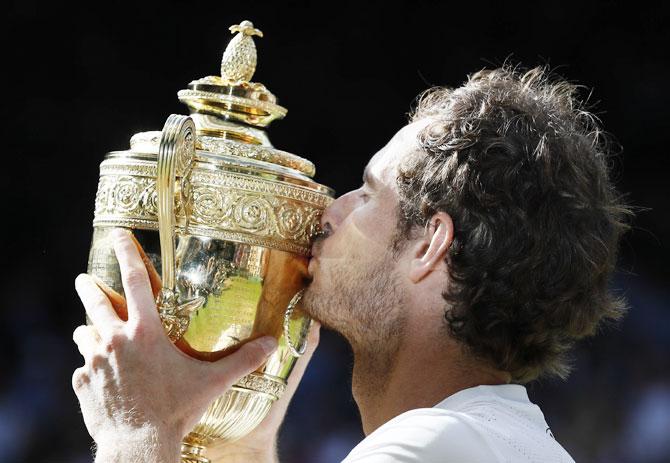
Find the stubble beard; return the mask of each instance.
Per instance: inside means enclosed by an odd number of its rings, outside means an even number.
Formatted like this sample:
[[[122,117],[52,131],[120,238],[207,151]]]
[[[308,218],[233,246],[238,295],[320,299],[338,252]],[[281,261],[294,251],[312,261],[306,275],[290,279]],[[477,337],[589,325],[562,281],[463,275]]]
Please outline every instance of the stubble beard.
[[[308,287],[303,300],[304,309],[325,327],[338,332],[344,336],[351,345],[354,355],[354,377],[353,381],[354,395],[365,395],[373,392],[383,392],[397,356],[402,340],[405,325],[404,300],[400,285],[400,279],[395,269],[395,258],[390,249],[375,262],[369,262],[365,268],[357,268],[344,259],[328,261],[328,282],[314,282]]]

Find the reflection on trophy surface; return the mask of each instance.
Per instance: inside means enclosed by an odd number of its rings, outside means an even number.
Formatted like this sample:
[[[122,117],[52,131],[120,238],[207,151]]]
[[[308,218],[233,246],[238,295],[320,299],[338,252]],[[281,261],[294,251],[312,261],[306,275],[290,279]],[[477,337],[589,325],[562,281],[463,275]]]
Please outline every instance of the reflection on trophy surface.
[[[235,35],[224,52],[220,76],[210,76],[193,81],[177,95],[190,108],[191,117],[170,115],[162,131],[138,133],[131,138],[130,150],[109,152],[100,166],[100,180],[95,202],[94,230],[87,271],[101,280],[118,311],[123,312],[123,288],[110,237],[111,230],[117,226],[131,229],[147,264],[161,319],[170,339],[183,351],[201,360],[216,360],[257,336],[272,335],[279,340],[279,348],[259,370],[243,378],[210,406],[202,418],[182,444],[182,462],[207,462],[205,447],[215,439],[233,440],[247,434],[266,416],[272,403],[280,397],[297,357],[302,353],[310,320],[300,310],[299,299],[307,277],[306,264],[311,237],[317,232],[320,214],[332,200],[333,191],[311,179],[315,172],[313,163],[290,153],[273,148],[264,129],[271,121],[286,116],[286,109],[276,104],[276,98],[262,84],[251,82],[257,60],[253,36],[263,36],[248,20],[230,28]]]

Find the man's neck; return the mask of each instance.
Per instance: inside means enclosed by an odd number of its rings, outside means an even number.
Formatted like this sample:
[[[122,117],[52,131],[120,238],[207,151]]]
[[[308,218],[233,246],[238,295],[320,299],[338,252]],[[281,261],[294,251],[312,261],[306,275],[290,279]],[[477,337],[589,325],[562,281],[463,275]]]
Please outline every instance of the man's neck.
[[[409,410],[432,407],[447,397],[461,390],[479,385],[503,384],[510,381],[506,373],[487,368],[467,355],[455,341],[436,342],[434,338],[429,336],[413,336],[409,331],[391,357],[364,349],[354,348],[354,363],[352,385],[353,393],[360,412],[364,431],[366,436],[391,419]]]

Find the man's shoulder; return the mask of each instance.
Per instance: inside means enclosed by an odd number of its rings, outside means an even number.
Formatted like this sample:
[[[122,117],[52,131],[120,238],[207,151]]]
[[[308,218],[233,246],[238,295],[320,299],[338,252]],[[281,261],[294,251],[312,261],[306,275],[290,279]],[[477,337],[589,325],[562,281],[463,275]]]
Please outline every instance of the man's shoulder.
[[[574,462],[569,455],[552,436],[539,408],[529,401],[523,386],[512,386],[498,387],[484,386],[466,390],[449,397],[435,407],[411,410],[392,419],[373,432],[356,447],[345,460],[346,463],[437,462],[481,462],[542,461],[560,463]]]
[[[362,462],[368,463],[452,461],[484,462],[497,461],[497,457],[469,417],[463,413],[434,408],[409,411],[391,420],[372,433],[357,446],[343,462],[347,463]]]

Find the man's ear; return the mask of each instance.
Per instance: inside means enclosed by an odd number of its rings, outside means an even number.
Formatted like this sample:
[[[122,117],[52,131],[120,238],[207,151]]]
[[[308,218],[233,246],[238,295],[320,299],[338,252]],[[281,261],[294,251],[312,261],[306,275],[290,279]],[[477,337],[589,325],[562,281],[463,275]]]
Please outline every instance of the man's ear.
[[[438,212],[432,216],[426,227],[424,234],[415,245],[413,258],[410,265],[409,278],[413,283],[417,283],[428,275],[442,266],[444,262],[449,248],[452,242],[454,232],[452,218],[445,212]]]

